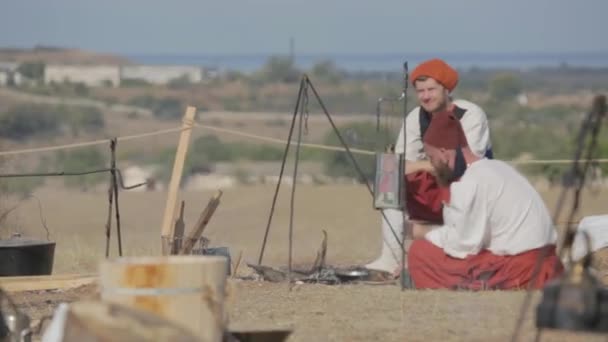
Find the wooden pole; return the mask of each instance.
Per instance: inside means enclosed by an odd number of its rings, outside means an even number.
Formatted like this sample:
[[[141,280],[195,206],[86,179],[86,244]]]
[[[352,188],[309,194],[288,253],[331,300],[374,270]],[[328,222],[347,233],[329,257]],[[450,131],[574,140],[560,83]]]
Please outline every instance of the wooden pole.
[[[182,177],[185,160],[187,153],[193,125],[196,112],[196,108],[192,106],[188,106],[182,122],[182,130],[175,157],[173,169],[168,191],[167,200],[161,230],[161,244],[162,254],[166,255],[170,253],[174,231],[175,216],[177,207],[177,196]]]
[[[195,244],[202,235],[204,230],[211,218],[220,202],[220,199],[222,195],[222,191],[218,190],[210,200],[205,208],[201,214],[198,220],[192,230],[188,235],[183,244],[181,249],[180,254],[189,254],[192,250]]]

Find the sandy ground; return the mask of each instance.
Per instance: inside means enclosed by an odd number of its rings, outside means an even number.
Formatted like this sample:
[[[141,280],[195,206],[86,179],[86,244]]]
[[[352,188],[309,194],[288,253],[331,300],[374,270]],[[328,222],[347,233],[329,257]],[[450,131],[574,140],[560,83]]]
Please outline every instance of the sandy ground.
[[[232,294],[226,304],[232,330],[255,329],[294,329],[289,341],[505,341],[510,339],[523,300],[524,292],[495,292],[401,291],[397,285],[297,285],[290,292],[287,285],[232,279]],[[374,258],[380,247],[379,215],[372,209],[369,195],[362,186],[340,186],[298,186],[296,193],[294,260],[298,263],[311,263],[322,238],[322,229],[328,232],[328,263],[335,265],[356,265]],[[45,221],[53,240],[57,242],[55,273],[95,272],[98,260],[103,258],[105,245],[103,232],[107,214],[107,200],[104,193],[71,193],[46,188],[36,192],[42,204]],[[205,234],[217,246],[229,246],[233,257],[242,252],[244,261],[254,262],[257,258],[271,203],[274,186],[226,189],[221,203]],[[144,255],[158,252],[160,228],[166,193],[123,192],[120,197],[123,244],[126,255]],[[48,291],[13,294],[22,309],[36,319],[49,314],[58,303],[96,297],[95,286],[67,291]],[[289,187],[281,191],[271,230],[264,265],[285,266],[287,259],[287,235],[289,223]],[[36,202],[32,199],[23,203],[14,214],[15,226],[29,235],[45,238]],[[188,230],[213,193],[186,192],[181,195],[186,202],[185,222]],[[605,336],[544,332],[541,341],[585,341],[606,340]],[[581,215],[604,213],[605,194],[585,194]],[[529,310],[522,340],[534,340],[533,310]],[[550,208],[554,206],[558,192],[542,193]],[[114,230],[111,256],[117,255]],[[239,276],[248,269],[241,263]]]
[[[524,296],[524,292],[485,292],[481,293],[436,291],[401,291],[397,285],[348,285],[336,286],[314,285],[297,285],[290,290],[287,284],[264,283],[255,281],[232,281],[233,293],[226,304],[230,319],[229,327],[230,331],[275,330],[292,330],[288,341],[507,341],[511,339]],[[55,306],[62,302],[97,298],[96,286],[87,286],[69,291],[46,291],[17,293],[13,296],[21,308],[36,321],[52,313]],[[606,341],[607,337],[602,335],[543,330],[541,334],[541,341]],[[519,341],[533,341],[537,331],[534,325],[534,306],[529,310]],[[535,303],[541,298],[536,294],[534,298]]]

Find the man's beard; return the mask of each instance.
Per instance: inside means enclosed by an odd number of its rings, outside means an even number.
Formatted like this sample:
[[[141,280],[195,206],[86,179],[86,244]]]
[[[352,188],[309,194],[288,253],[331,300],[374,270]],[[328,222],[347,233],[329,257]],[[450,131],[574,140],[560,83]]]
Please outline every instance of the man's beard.
[[[467,169],[467,165],[463,155],[462,151],[459,147],[456,151],[454,162],[454,169],[451,169],[448,164],[449,163],[442,162],[437,166],[435,168],[435,174],[437,182],[440,186],[445,187],[449,186],[452,182],[461,177]]]
[[[453,170],[451,170],[447,163],[442,163],[436,166],[435,169],[435,176],[438,184],[442,187],[446,187],[450,185],[450,184],[453,180]]]

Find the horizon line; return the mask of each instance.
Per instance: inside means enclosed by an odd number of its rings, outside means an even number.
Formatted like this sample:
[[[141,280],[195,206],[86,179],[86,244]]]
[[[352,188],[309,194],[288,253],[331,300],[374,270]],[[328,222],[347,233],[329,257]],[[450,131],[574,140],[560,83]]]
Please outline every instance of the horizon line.
[[[368,56],[389,55],[411,55],[415,56],[442,55],[472,55],[503,56],[508,55],[512,56],[545,55],[608,55],[608,50],[595,50],[565,51],[553,50],[549,51],[531,50],[525,51],[519,50],[515,51],[484,51],[480,50],[472,51],[461,50],[449,51],[413,51],[409,52],[401,51],[307,51],[299,51],[295,49],[294,56],[310,56],[329,55],[333,56],[350,55]],[[181,56],[193,56],[197,55],[216,56],[275,56],[290,55],[290,51],[214,51],[210,52],[194,51],[175,52],[163,51],[125,51],[115,50],[93,49],[81,47],[76,47],[39,44],[29,46],[5,45],[0,45],[0,50],[7,49],[32,50],[39,48],[72,49],[102,54],[131,55]]]

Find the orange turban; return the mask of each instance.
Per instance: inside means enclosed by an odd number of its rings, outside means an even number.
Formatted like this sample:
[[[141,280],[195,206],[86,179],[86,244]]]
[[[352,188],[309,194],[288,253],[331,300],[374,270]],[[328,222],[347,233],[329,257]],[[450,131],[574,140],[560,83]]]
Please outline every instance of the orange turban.
[[[464,132],[459,120],[450,112],[443,112],[433,115],[428,128],[425,133],[423,138],[423,142],[432,146],[439,148],[443,148],[451,150],[461,147],[467,147],[468,143]]]
[[[411,75],[412,83],[414,85],[417,79],[423,76],[429,77],[434,79],[441,84],[451,92],[456,86],[458,82],[458,72],[441,59],[431,59],[419,64],[413,71]]]

